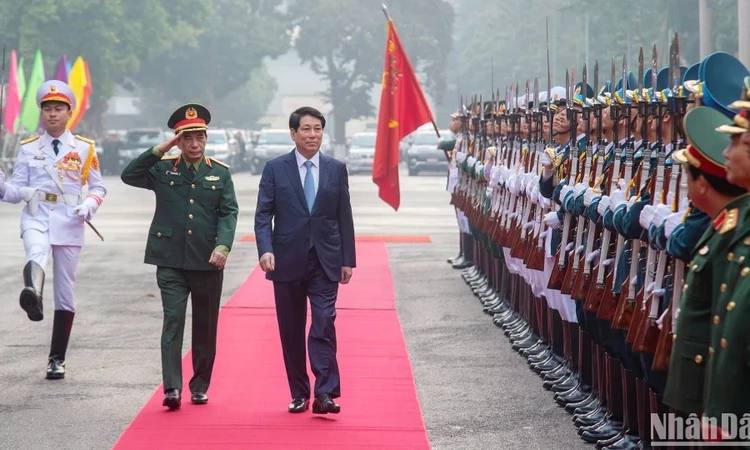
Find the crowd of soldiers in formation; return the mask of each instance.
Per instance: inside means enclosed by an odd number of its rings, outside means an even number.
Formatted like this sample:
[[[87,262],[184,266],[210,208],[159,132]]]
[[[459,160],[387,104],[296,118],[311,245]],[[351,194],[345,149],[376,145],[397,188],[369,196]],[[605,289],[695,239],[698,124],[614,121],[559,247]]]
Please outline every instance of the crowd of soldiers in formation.
[[[738,439],[737,427],[750,431],[750,335],[745,324],[750,318],[750,242],[750,185],[750,79],[748,69],[730,54],[718,51],[689,67],[681,66],[676,38],[670,49],[667,67],[659,68],[655,47],[649,65],[640,51],[637,75],[613,59],[609,79],[600,84],[598,61],[593,71],[593,87],[586,65],[577,84],[573,70],[566,72],[566,85],[539,90],[538,79],[525,84],[525,96],[516,85],[484,102],[480,96],[464,101],[450,122],[457,139],[440,145],[452,158],[448,187],[461,231],[461,252],[449,261],[461,274],[488,313],[554,395],[554,400],[572,415],[580,437],[602,449],[647,448],[664,437],[651,436],[657,419],[674,417],[672,440]],[[721,422],[722,414],[733,414],[740,420],[732,428]]]

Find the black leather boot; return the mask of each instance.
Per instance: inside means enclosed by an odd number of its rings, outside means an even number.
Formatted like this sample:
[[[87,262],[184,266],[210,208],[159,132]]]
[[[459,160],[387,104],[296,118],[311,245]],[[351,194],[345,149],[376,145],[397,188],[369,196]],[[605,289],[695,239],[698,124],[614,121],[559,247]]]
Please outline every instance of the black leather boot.
[[[25,286],[21,292],[19,301],[22,308],[27,314],[29,319],[33,321],[39,321],[43,320],[43,308],[42,297],[45,275],[44,270],[40,265],[33,261],[29,261],[25,266],[23,270],[23,277]]]
[[[61,379],[65,377],[65,364],[66,352],[73,323],[75,313],[69,311],[59,310],[55,310],[51,344],[48,364],[47,369],[47,379]]]

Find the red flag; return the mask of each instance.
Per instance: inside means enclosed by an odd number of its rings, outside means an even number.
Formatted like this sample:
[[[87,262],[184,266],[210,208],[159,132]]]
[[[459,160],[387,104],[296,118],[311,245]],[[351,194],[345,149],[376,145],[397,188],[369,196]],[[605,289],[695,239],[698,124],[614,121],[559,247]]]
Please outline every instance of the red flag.
[[[379,197],[397,211],[400,204],[400,196],[398,168],[400,155],[399,144],[402,139],[423,125],[434,121],[431,111],[422,91],[414,70],[404,50],[392,21],[388,19],[387,38],[380,104],[379,110],[373,168],[373,182],[379,186]]]

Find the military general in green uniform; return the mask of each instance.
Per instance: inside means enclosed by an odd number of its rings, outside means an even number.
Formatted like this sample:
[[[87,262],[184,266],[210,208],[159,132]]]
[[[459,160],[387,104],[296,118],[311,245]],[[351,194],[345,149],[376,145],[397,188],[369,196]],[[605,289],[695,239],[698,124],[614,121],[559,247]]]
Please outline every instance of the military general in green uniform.
[[[148,234],[144,263],[157,266],[156,275],[162,298],[164,317],[161,341],[161,356],[165,397],[163,405],[171,409],[180,408],[182,384],[181,353],[188,295],[192,300],[192,360],[194,374],[189,383],[192,404],[205,404],[208,400],[207,393],[215,358],[218,315],[223,282],[223,269],[234,239],[238,213],[238,207],[229,166],[219,161],[204,156],[210,112],[200,104],[189,104],[176,109],[167,124],[176,133],[172,139],[148,150],[131,162],[124,170],[121,177],[125,184],[154,191],[156,198],[156,209]],[[175,145],[181,150],[181,156],[164,156]]]

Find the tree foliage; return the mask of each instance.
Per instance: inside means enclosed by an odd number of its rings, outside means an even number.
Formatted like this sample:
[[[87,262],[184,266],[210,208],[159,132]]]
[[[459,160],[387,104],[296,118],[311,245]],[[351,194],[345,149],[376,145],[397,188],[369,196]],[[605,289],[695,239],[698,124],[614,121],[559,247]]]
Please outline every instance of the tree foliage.
[[[329,85],[323,95],[333,107],[335,141],[344,141],[344,124],[351,119],[375,115],[371,97],[372,88],[381,82],[385,42],[386,20],[377,3],[354,0],[290,0],[288,15],[297,32],[295,47],[302,61],[309,64],[312,70],[326,79]],[[453,8],[444,0],[402,0],[388,2],[388,9],[404,46],[426,92],[434,98],[440,99],[445,88],[445,63],[452,44],[450,32],[453,24]]]
[[[650,65],[652,45],[656,44],[660,69],[666,66],[670,40],[675,32],[679,34],[682,65],[689,66],[699,61],[698,0],[531,0],[484,3],[474,0],[463,0],[457,11],[456,45],[451,59],[457,69],[453,77],[461,94],[482,93],[489,96],[492,83],[491,63],[494,59],[494,85],[504,97],[505,87],[518,82],[523,91],[524,82],[538,76],[541,89],[547,86],[545,19],[549,18],[552,85],[564,85],[566,69],[575,72],[576,82],[580,81],[584,63],[588,63],[588,81],[593,87],[593,67],[597,58],[600,65],[600,86],[609,78],[612,57],[616,57],[617,77],[620,78],[622,57],[627,54],[628,70],[637,73],[637,60],[639,49],[643,46],[647,69]],[[737,0],[718,0],[710,3],[715,12],[712,37],[714,49],[737,54]],[[453,101],[452,111],[456,111],[459,92],[452,90],[446,93]],[[494,24],[477,32],[477,23]],[[586,58],[587,21],[588,25],[588,62]]]

